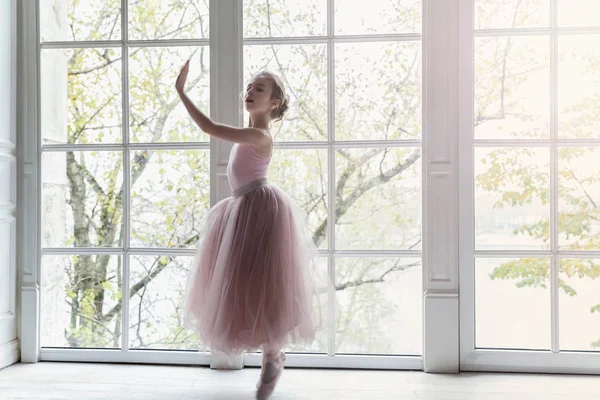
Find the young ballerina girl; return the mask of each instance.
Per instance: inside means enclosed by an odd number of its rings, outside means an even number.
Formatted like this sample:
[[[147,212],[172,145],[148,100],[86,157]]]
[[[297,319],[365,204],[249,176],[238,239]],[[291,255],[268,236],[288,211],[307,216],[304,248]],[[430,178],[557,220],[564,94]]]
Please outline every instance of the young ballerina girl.
[[[271,121],[281,119],[288,107],[288,98],[281,80],[274,74],[266,71],[258,73],[247,86],[245,94],[245,107],[250,115],[249,127],[238,128],[214,122],[197,109],[183,91],[189,69],[189,60],[183,67],[176,82],[176,88],[189,114],[204,133],[233,143],[227,173],[233,196],[219,202],[208,213],[206,229],[189,277],[185,306],[186,319],[210,347],[230,355],[261,348],[263,353],[261,376],[257,385],[257,400],[270,397],[282,372],[286,355],[280,350],[289,342],[312,342],[317,326],[312,308],[316,293],[310,266],[312,262],[311,242],[300,226],[296,209],[287,195],[266,180],[273,149],[273,141],[269,131]]]

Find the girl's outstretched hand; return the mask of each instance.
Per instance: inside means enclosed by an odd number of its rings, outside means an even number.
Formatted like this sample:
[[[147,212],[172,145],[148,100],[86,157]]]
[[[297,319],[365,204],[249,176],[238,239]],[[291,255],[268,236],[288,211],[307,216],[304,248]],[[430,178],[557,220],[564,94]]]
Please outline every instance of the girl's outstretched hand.
[[[179,76],[177,78],[175,85],[176,89],[180,95],[181,94],[184,93],[185,84],[188,76],[190,60],[188,60],[181,69]]]

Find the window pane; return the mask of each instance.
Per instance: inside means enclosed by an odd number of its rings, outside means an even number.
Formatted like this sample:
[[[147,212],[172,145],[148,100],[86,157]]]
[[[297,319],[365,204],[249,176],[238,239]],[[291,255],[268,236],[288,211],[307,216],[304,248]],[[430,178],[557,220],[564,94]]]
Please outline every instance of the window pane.
[[[41,125],[43,144],[67,143],[72,144],[110,143],[121,142],[122,138],[121,127],[122,111],[121,68],[121,53],[119,49],[96,49],[44,50],[41,55]]]
[[[548,259],[476,259],[475,268],[475,302],[476,348],[496,348],[538,350],[549,350],[551,345],[551,302],[549,274],[550,264]]]
[[[123,180],[123,164],[122,153],[105,151],[79,151],[75,152],[48,152],[42,155],[42,213],[41,217],[43,233],[42,247],[103,247],[122,246]]]
[[[244,46],[244,64],[246,83],[259,71],[267,69],[277,73],[282,79],[290,98],[290,107],[282,122],[274,122],[272,129],[276,141],[310,141],[327,139],[327,45],[269,45],[267,46]],[[248,120],[247,112],[244,121]]]
[[[379,34],[410,33],[417,33],[421,32],[422,19],[421,18],[422,0],[372,0],[368,2],[357,0],[344,0],[335,2],[335,26],[337,34],[348,35]]]
[[[120,256],[98,255],[79,255],[77,256],[44,256],[42,260],[41,273],[41,303],[40,338],[42,347],[105,348],[121,348],[121,324],[122,260]]]
[[[560,293],[559,301],[560,311],[560,350],[600,351],[600,300],[598,296],[600,285],[600,259],[564,259],[559,262],[560,270]]]
[[[327,31],[327,1],[318,0],[244,0],[244,37],[281,37],[304,36],[325,36]]]
[[[315,244],[320,248],[327,248],[327,191],[328,185],[327,170],[328,166],[327,157],[327,151],[318,149],[304,150],[297,149],[291,150],[277,149],[274,154],[270,170],[270,178],[272,182],[283,189],[295,202],[300,208],[303,216],[306,216],[306,225]]]
[[[421,246],[421,153],[419,148],[375,148],[371,149],[336,149],[336,250],[419,250]]]
[[[559,248],[566,250],[600,251],[600,166],[597,162],[600,158],[600,147],[566,147],[559,150]]]
[[[550,0],[475,0],[475,29],[533,28],[550,26]]]
[[[386,43],[336,44],[336,75],[335,79],[336,93],[336,140],[376,140],[419,139],[421,135],[421,42],[394,42]]]
[[[476,139],[529,139],[549,137],[550,127],[550,84],[549,55],[549,37],[493,37],[493,38],[475,38],[475,95],[474,130]]]
[[[588,26],[591,27],[600,27],[600,3],[596,0],[558,0],[558,18],[559,26],[576,27]]]
[[[130,347],[140,349],[159,349],[206,350],[196,337],[195,333],[184,328],[183,312],[184,300],[187,278],[193,257],[181,256],[136,256],[131,258],[131,269],[130,288],[131,294],[129,320],[129,333]]]
[[[336,258],[336,353],[416,355],[422,354],[422,264],[420,258],[363,258]]]
[[[133,247],[174,247],[195,248],[203,225],[203,219],[210,205],[210,176],[209,172],[210,154],[208,150],[146,150],[133,152],[131,159],[132,204],[131,219],[132,236],[131,241]]]
[[[39,0],[41,40],[45,42],[50,41],[72,41],[119,40],[121,35],[121,0]]]
[[[559,135],[563,138],[600,138],[600,132],[600,45],[600,35],[579,35],[575,36],[565,36],[559,38],[559,64],[558,69],[559,79],[558,96],[559,110]]]
[[[548,149],[542,148],[477,148],[475,152],[474,170],[475,174],[475,246],[477,250],[540,250],[549,248],[549,223],[550,217],[549,194],[549,170],[550,154]]]
[[[134,40],[184,39],[195,39],[208,37],[209,31],[209,0],[172,0],[168,1],[158,0],[129,0],[129,39]]]
[[[194,103],[204,112],[209,114],[210,97],[209,52],[208,47],[172,47],[168,48],[136,48],[131,50],[129,82],[130,88],[130,133],[133,142],[170,142],[209,141],[209,136],[201,131],[188,114],[174,88],[175,82],[181,68],[187,59],[191,57],[190,68],[187,82],[186,91]]]

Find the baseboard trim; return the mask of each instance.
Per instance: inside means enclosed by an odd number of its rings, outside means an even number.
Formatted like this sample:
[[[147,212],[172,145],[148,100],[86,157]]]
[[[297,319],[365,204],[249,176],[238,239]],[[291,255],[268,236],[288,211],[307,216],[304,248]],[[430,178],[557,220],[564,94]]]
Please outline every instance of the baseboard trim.
[[[423,359],[424,371],[428,373],[443,373],[454,374],[459,373],[460,369],[459,334],[459,301],[457,293],[426,293],[424,297],[424,348],[424,355]]]
[[[0,345],[0,370],[14,364],[20,361],[20,343],[18,339],[13,340],[13,341]]]

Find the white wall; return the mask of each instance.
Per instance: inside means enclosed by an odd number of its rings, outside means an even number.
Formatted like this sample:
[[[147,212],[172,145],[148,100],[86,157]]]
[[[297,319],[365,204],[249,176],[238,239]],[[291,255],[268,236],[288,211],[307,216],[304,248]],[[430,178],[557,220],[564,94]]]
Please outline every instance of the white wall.
[[[16,261],[16,145],[16,0],[5,0],[0,3],[0,368],[17,362],[20,356],[19,342],[17,338]]]

